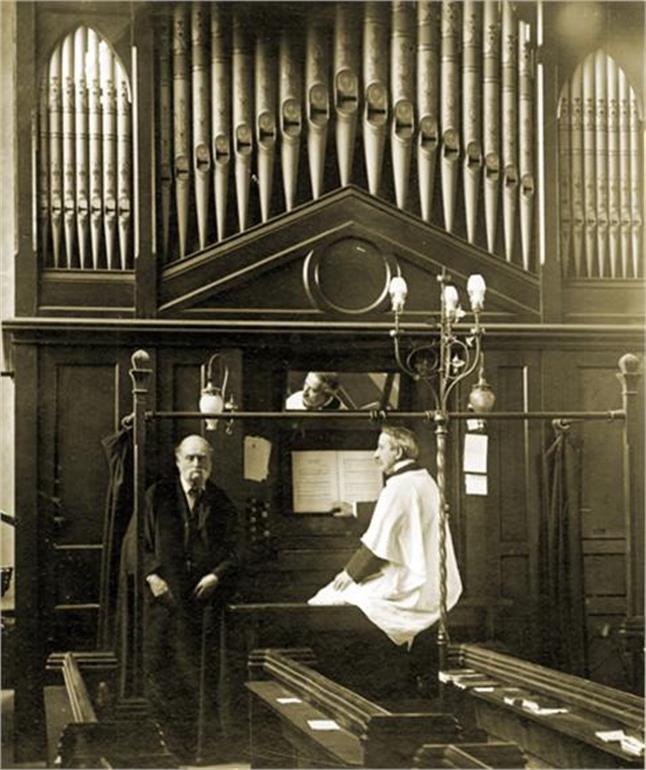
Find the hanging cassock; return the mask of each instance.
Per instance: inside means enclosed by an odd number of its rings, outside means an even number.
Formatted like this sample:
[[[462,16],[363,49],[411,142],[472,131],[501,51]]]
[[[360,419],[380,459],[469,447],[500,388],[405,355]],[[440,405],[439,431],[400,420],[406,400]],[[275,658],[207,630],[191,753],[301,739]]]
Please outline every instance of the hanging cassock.
[[[558,187],[559,199],[559,220],[560,226],[559,233],[560,255],[563,275],[567,276],[569,272],[569,267],[571,240],[572,220],[571,208],[572,204],[571,196],[570,141],[570,97],[569,86],[566,82],[562,90],[558,110],[559,158],[559,183]]]
[[[396,201],[399,208],[404,209],[407,201],[409,186],[410,165],[415,128],[413,99],[415,83],[414,56],[415,52],[413,6],[408,0],[393,0],[392,9],[391,42],[391,80],[392,102],[391,149]]]
[[[621,277],[626,278],[629,274],[630,254],[631,250],[630,227],[631,223],[630,188],[630,114],[629,87],[623,70],[618,67],[619,122],[620,194],[620,227],[622,272]]]
[[[441,129],[442,133],[441,154],[441,172],[444,224],[446,230],[452,233],[454,218],[458,163],[460,151],[460,129],[459,116],[460,94],[460,47],[461,23],[460,4],[447,0],[443,0],[441,11]]]
[[[475,0],[465,0],[463,8],[462,41],[463,50],[462,67],[462,118],[464,151],[463,168],[463,180],[467,235],[469,243],[474,243],[477,219],[478,194],[480,183],[482,164],[482,147],[480,139],[480,133],[482,118],[481,81],[481,35],[480,2]]]
[[[102,133],[103,141],[102,145],[103,165],[103,220],[106,255],[106,262],[108,269],[116,268],[115,247],[116,234],[117,194],[117,180],[116,176],[117,158],[117,144],[116,91],[114,78],[115,64],[113,55],[106,42],[101,42],[99,48],[100,76],[103,99],[102,104]]]
[[[619,106],[617,84],[618,73],[615,61],[611,57],[607,57],[607,103],[608,125],[608,235],[610,274],[612,278],[616,278],[620,262],[621,255],[620,232],[620,170],[619,127]]]
[[[102,125],[101,90],[99,60],[99,39],[97,33],[88,27],[87,36],[88,84],[88,127],[89,161],[89,198],[92,263],[94,270],[98,269],[100,261],[103,230],[102,181]]]
[[[238,221],[239,231],[245,230],[248,223],[248,214],[252,152],[253,148],[252,127],[252,108],[251,104],[252,88],[252,52],[242,20],[242,10],[234,11],[233,24],[233,43],[232,58],[233,80],[233,133]]]
[[[439,143],[439,67],[440,45],[438,4],[433,0],[419,0],[417,7],[417,94],[418,117],[417,163],[420,204],[422,218],[427,222],[431,220],[436,160]]]
[[[597,216],[597,237],[596,247],[599,277],[604,277],[607,273],[608,203],[608,126],[607,103],[607,75],[606,54],[599,49],[594,56],[595,76],[594,80],[596,108],[595,153],[595,165]]]
[[[514,243],[515,223],[518,189],[518,97],[517,80],[518,58],[518,30],[515,14],[508,0],[504,0],[502,8],[502,132],[503,164],[503,225],[506,260],[512,262]]]
[[[270,216],[277,132],[276,121],[276,82],[275,73],[276,63],[273,45],[270,38],[259,35],[256,41],[255,60],[255,123],[257,148],[257,163],[261,218],[264,223]]]
[[[230,62],[227,46],[227,27],[222,3],[212,3],[211,8],[211,90],[212,146],[214,169],[214,192],[217,234],[218,239],[222,240],[226,233],[226,222],[229,168],[231,150],[230,121],[231,108],[230,89]]]
[[[118,212],[118,226],[120,250],[120,266],[122,270],[127,268],[130,258],[130,229],[132,205],[132,157],[131,134],[131,122],[129,86],[125,72],[119,63],[115,61],[115,77],[117,88],[117,190]]]
[[[189,157],[189,125],[188,106],[190,95],[190,85],[188,75],[188,25],[186,11],[179,3],[173,10],[173,40],[172,44],[173,58],[173,167],[175,183],[176,213],[177,220],[179,256],[183,258],[186,254],[189,210],[189,190],[190,180]]]
[[[630,165],[631,187],[631,237],[632,245],[633,277],[637,278],[643,274],[643,265],[644,255],[642,250],[643,206],[644,171],[640,149],[643,140],[640,129],[641,123],[641,118],[639,110],[639,103],[634,89],[630,88]]]
[[[358,78],[359,54],[355,36],[354,5],[343,2],[337,2],[335,12],[334,41],[334,103],[336,118],[336,139],[337,157],[341,186],[349,185],[351,178],[358,110],[359,92]]]
[[[209,71],[207,40],[207,8],[202,2],[193,2],[191,6],[191,41],[192,115],[193,170],[199,249],[206,248],[208,238],[211,158],[210,146]]]
[[[39,246],[41,264],[46,265],[50,264],[48,248],[50,212],[49,175],[49,148],[48,115],[49,106],[48,102],[50,83],[49,85],[49,73],[41,78],[39,98],[38,131],[38,223],[40,239]]]
[[[596,250],[597,222],[596,195],[595,137],[596,127],[594,88],[594,57],[590,54],[583,62],[583,159],[584,183],[585,242],[586,256],[586,273],[589,278],[593,275]]]
[[[87,44],[87,27],[81,26],[74,33],[74,66],[75,112],[74,128],[75,138],[76,191],[76,213],[77,235],[79,254],[79,264],[81,268],[87,267],[87,249],[89,230],[88,158],[88,100],[85,67]]]
[[[279,92],[280,111],[279,115],[281,142],[281,164],[286,210],[290,212],[295,203],[297,186],[300,142],[302,127],[301,93],[302,83],[300,72],[300,57],[293,41],[288,35],[287,31],[283,30],[280,37],[279,52]]]
[[[170,52],[171,48],[170,23],[168,16],[164,14],[159,20],[158,47],[159,79],[159,169],[160,191],[161,239],[162,255],[165,262],[169,259],[172,174],[171,126],[172,122],[171,91],[171,75]]]
[[[75,161],[74,126],[75,122],[74,105],[74,37],[72,33],[65,37],[62,47],[62,79],[63,87],[62,110],[63,167],[63,197],[64,229],[66,253],[66,267],[73,267],[75,256],[75,224],[76,220],[75,183],[76,172]]]
[[[574,267],[576,277],[581,276],[582,268],[583,235],[584,221],[583,170],[583,119],[582,115],[583,105],[582,74],[581,64],[574,71],[571,81],[571,129],[570,138],[571,158],[573,237]]]
[[[367,2],[362,5],[364,10],[363,33],[363,74],[364,88],[363,140],[368,186],[371,194],[378,195],[380,184],[388,114],[387,64],[385,55],[387,39],[387,28],[385,14],[387,9],[384,3],[376,2]]]
[[[63,266],[61,251],[63,202],[63,180],[62,165],[63,161],[62,146],[62,97],[61,46],[57,46],[50,60],[49,79],[49,185],[53,262],[54,266],[58,268]]]
[[[530,25],[525,22],[519,22],[519,75],[518,79],[519,99],[519,161],[520,183],[519,191],[520,203],[520,226],[522,259],[523,269],[530,271],[533,230],[535,180],[534,175],[534,135],[533,112],[533,63]]]
[[[483,135],[484,157],[484,207],[487,244],[488,249],[492,254],[495,250],[498,219],[498,207],[500,172],[500,102],[501,80],[500,23],[499,4],[493,0],[485,0],[483,7]]]
[[[327,70],[326,37],[324,28],[315,19],[310,18],[307,23],[306,46],[306,115],[308,132],[307,139],[310,179],[313,199],[318,199],[323,189],[327,135],[329,119],[329,86]]]

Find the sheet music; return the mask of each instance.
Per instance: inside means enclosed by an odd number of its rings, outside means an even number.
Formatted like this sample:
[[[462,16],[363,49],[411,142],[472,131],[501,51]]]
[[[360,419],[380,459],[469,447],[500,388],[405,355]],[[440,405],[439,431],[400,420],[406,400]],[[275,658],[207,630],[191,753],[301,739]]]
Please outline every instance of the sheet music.
[[[340,500],[346,503],[351,503],[377,500],[383,485],[382,474],[374,459],[372,450],[358,451],[342,451],[338,452],[340,491]]]

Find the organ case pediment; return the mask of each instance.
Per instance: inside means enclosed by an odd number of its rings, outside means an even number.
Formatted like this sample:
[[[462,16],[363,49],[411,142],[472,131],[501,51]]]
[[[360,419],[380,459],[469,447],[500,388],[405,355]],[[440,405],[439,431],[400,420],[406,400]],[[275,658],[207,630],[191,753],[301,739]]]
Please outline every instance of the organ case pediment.
[[[438,295],[436,277],[445,267],[458,286],[465,286],[468,275],[482,272],[489,288],[486,317],[491,321],[506,322],[539,320],[539,279],[502,260],[355,187],[346,187],[193,255],[166,268],[162,275],[160,315],[168,317],[265,317],[295,320],[346,320],[362,322],[382,318],[389,307],[387,285],[391,276],[400,270],[410,286],[406,310],[412,319],[420,320],[436,306]]]

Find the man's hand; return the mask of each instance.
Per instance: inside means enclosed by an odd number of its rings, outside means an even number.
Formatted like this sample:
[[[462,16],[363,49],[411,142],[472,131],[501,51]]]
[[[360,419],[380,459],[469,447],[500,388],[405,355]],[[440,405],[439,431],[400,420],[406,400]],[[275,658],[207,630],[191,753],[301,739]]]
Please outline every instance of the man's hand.
[[[154,597],[157,598],[169,593],[169,598],[172,598],[169,587],[166,581],[154,573],[147,576],[146,580]]]
[[[200,580],[193,591],[193,596],[198,599],[206,599],[211,596],[220,581],[216,575],[209,573]]]
[[[339,573],[338,573],[334,579],[332,586],[335,590],[341,591],[345,589],[354,582],[348,573],[344,569]]]

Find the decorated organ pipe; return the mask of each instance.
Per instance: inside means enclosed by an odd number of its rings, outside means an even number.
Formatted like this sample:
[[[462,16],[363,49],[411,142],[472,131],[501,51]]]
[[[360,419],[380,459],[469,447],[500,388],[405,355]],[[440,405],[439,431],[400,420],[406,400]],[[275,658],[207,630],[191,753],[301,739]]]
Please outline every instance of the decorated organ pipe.
[[[533,232],[535,183],[534,178],[534,137],[533,92],[534,88],[532,51],[530,25],[522,20],[519,24],[519,63],[518,82],[519,104],[519,194],[522,265],[525,270],[530,271]]]
[[[458,164],[460,153],[460,127],[459,118],[460,92],[460,49],[461,27],[461,8],[459,3],[452,0],[443,0],[441,14],[441,172],[444,226],[448,232],[452,232],[454,222]]]
[[[92,266],[95,270],[99,267],[102,253],[102,212],[102,122],[101,91],[99,57],[99,37],[93,29],[89,28],[87,32],[88,88],[88,140],[89,178],[89,211]]]
[[[467,236],[469,243],[475,242],[478,201],[482,164],[482,146],[480,138],[482,123],[481,74],[481,24],[480,20],[481,6],[476,0],[465,0],[463,7],[462,40],[463,55],[462,60],[462,120],[464,153],[463,162],[463,181]]]
[[[411,159],[415,130],[414,99],[415,75],[415,23],[413,6],[405,0],[393,0],[392,9],[391,42],[391,80],[392,102],[391,137],[391,150],[396,202],[399,208],[406,208],[408,196]]]
[[[277,134],[276,105],[276,58],[273,44],[270,36],[259,36],[256,41],[255,58],[255,126],[258,157],[257,162],[261,218],[264,223],[270,218]]]
[[[281,143],[281,162],[286,211],[290,211],[295,205],[297,188],[300,142],[302,130],[302,80],[299,67],[300,60],[296,42],[283,30],[280,37],[279,50],[279,119]]]
[[[595,107],[596,115],[595,138],[595,170],[597,214],[597,241],[596,246],[598,275],[603,278],[607,273],[608,212],[608,125],[607,100],[606,57],[600,49],[594,56],[595,76]]]
[[[76,211],[75,188],[76,175],[75,154],[74,73],[74,36],[71,32],[64,40],[62,47],[62,81],[63,85],[62,116],[63,162],[63,203],[66,258],[66,265],[69,269],[74,266],[76,238],[75,240]]]
[[[515,13],[509,0],[503,0],[502,13],[502,51],[501,55],[502,69],[502,137],[503,172],[503,228],[506,260],[511,262],[513,257],[518,188],[518,89],[517,75],[518,65],[518,28]]]
[[[229,168],[231,155],[231,133],[230,60],[228,41],[228,27],[222,3],[212,3],[211,8],[211,89],[212,146],[214,170],[214,194],[217,236],[218,240],[222,240],[226,233],[226,222],[228,191]]]
[[[483,139],[484,161],[484,208],[487,245],[489,252],[495,251],[498,216],[499,184],[500,180],[500,98],[501,82],[500,21],[499,4],[493,0],[485,0],[483,7]]]
[[[335,131],[337,159],[341,186],[347,186],[351,180],[359,100],[359,51],[356,41],[355,7],[349,3],[337,2],[335,9],[334,34],[333,89],[334,106],[336,121]]]
[[[586,270],[589,277],[593,274],[593,270],[597,231],[595,146],[596,120],[594,89],[594,60],[590,56],[583,63],[583,152],[585,235]]]
[[[560,221],[561,236],[561,259],[567,276],[573,258],[573,278],[639,278],[643,258],[641,236],[643,201],[644,158],[640,140],[641,122],[638,100],[623,71],[602,49],[590,54],[575,70],[569,82],[565,83],[561,92],[558,112]],[[563,232],[572,233],[572,242],[567,241]]]
[[[611,57],[607,57],[607,93],[608,105],[607,109],[608,121],[607,125],[608,129],[608,239],[610,276],[613,278],[617,277],[621,254],[620,241],[620,210],[619,141],[619,107],[617,86],[618,72],[616,62]]]
[[[120,266],[123,271],[128,267],[131,258],[130,251],[130,237],[132,206],[132,157],[130,100],[128,80],[119,62],[115,62],[115,78],[117,85],[117,204],[120,259]]]
[[[158,105],[158,163],[160,206],[160,240],[163,260],[168,262],[170,254],[170,228],[172,185],[172,144],[171,140],[172,114],[172,96],[171,92],[172,84],[170,50],[171,52],[171,30],[169,16],[163,15],[159,20],[157,53],[158,59],[158,78],[159,90]]]
[[[50,224],[50,209],[49,172],[50,165],[49,158],[48,112],[49,108],[50,84],[48,77],[41,77],[38,108],[39,112],[38,148],[39,160],[38,171],[39,175],[38,186],[38,212],[39,246],[43,263],[47,264],[49,256],[48,251]]]
[[[77,241],[79,252],[79,264],[82,269],[87,266],[89,225],[88,210],[88,112],[87,83],[85,73],[85,55],[87,47],[87,28],[82,26],[74,32],[74,73],[75,107],[74,116],[75,162],[76,172],[75,177]]]
[[[190,96],[188,36],[188,18],[184,6],[176,5],[173,12],[173,39],[172,43],[173,63],[173,167],[174,172],[179,258],[186,256],[188,234],[190,177],[189,154],[189,117],[188,113]]]
[[[114,76],[114,58],[106,42],[101,42],[99,55],[100,63],[100,74],[102,93],[102,131],[103,139],[102,143],[103,165],[103,220],[106,260],[108,269],[117,268],[116,249],[117,179],[117,128],[116,105],[116,90]]]
[[[53,267],[63,267],[62,250],[63,192],[62,117],[62,86],[61,47],[57,46],[51,57],[49,68],[49,173],[49,188],[51,219],[51,230],[53,261]]]
[[[253,57],[248,34],[243,25],[242,12],[236,9],[233,16],[232,77],[233,142],[238,223],[240,231],[244,231],[248,225],[251,166],[253,147],[252,124],[252,61]]]
[[[370,194],[378,195],[380,187],[388,117],[388,73],[386,52],[388,22],[386,16],[387,9],[383,3],[373,1],[364,3],[363,34],[363,70],[364,92],[363,136],[366,170]]]
[[[306,74],[305,93],[305,105],[307,125],[307,142],[312,198],[316,199],[322,194],[327,136],[330,110],[329,105],[329,93],[328,62],[325,30],[318,20],[311,18],[307,22],[305,69]]]
[[[418,124],[417,131],[417,168],[421,215],[426,222],[431,221],[436,162],[439,143],[439,68],[440,48],[438,3],[431,0],[419,0],[417,8],[417,66],[416,75]]]
[[[192,127],[193,167],[196,216],[199,248],[204,250],[208,241],[208,237],[211,183],[210,177],[211,167],[209,90],[209,59],[207,46],[208,36],[208,7],[202,2],[191,3],[191,45]]]

